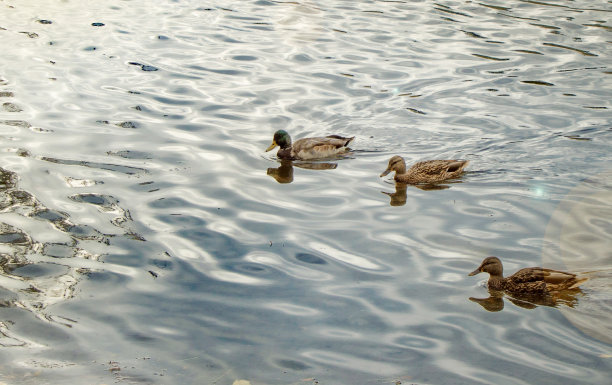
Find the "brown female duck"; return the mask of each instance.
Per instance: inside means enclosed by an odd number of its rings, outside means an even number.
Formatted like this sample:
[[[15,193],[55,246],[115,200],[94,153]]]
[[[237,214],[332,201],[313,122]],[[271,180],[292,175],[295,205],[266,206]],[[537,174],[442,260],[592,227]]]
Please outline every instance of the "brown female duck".
[[[578,289],[578,286],[589,278],[578,278],[576,274],[538,267],[523,268],[512,275],[504,278],[502,262],[496,257],[486,257],[479,267],[467,275],[472,276],[482,272],[486,272],[490,274],[488,285],[489,289],[518,293],[541,294],[546,294],[553,292]]]
[[[431,184],[458,177],[462,174],[463,170],[467,165],[469,161],[465,160],[433,160],[417,162],[407,170],[405,160],[400,156],[395,155],[389,161],[387,169],[379,176],[383,177],[393,171],[395,171],[394,181],[411,184]]]
[[[292,143],[291,138],[287,132],[283,130],[279,130],[275,132],[272,143],[266,150],[266,153],[277,146],[281,147],[277,153],[278,158],[289,160],[303,160],[327,158],[345,153],[349,151],[347,146],[355,137],[344,137],[337,135],[332,135],[324,137],[313,137],[300,139]]]

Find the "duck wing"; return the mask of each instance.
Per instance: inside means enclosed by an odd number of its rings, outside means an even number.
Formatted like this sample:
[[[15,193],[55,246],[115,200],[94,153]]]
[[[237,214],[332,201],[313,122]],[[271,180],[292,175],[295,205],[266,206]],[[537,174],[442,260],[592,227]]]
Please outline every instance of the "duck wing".
[[[346,152],[348,144],[355,138],[353,137],[348,138],[335,135],[324,137],[315,137],[299,139],[292,146],[292,152],[296,158],[305,159],[322,158],[331,156]]]
[[[586,280],[587,279],[577,279],[576,274],[555,270],[538,267],[533,267],[531,268],[525,268],[518,271],[507,279],[516,283],[532,283],[541,282],[545,284],[548,290],[560,290],[573,288]]]
[[[410,169],[410,173],[411,172],[428,175],[444,175],[459,172],[467,165],[468,161],[462,160],[431,160],[429,161],[423,161],[415,163]]]

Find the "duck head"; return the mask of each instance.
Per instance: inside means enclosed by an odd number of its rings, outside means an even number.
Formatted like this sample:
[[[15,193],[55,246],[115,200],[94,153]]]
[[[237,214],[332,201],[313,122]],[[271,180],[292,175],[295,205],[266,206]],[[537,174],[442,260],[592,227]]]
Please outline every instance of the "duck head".
[[[389,161],[387,169],[379,176],[381,177],[385,176],[391,172],[394,171],[398,174],[402,174],[406,172],[406,167],[404,159],[400,156],[397,155],[392,157]]]
[[[278,146],[282,149],[287,148],[291,146],[291,139],[289,135],[286,131],[282,130],[279,130],[275,132],[272,143],[271,144],[265,151],[267,152],[273,149],[277,146]]]
[[[477,269],[467,275],[469,276],[473,276],[482,272],[486,272],[493,276],[503,276],[503,267],[501,262],[499,258],[491,256],[484,259],[481,264]]]

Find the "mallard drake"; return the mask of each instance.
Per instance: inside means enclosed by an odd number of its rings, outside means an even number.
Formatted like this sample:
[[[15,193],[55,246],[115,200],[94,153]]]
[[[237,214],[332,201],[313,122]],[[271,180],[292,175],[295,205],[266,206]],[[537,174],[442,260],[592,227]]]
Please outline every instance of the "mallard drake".
[[[417,162],[407,170],[405,161],[401,156],[395,155],[389,161],[387,169],[379,176],[383,177],[393,171],[395,171],[394,181],[411,184],[428,184],[440,182],[447,179],[451,179],[460,176],[467,165],[469,161],[465,160],[433,160]]]
[[[579,288],[577,287],[589,278],[579,278],[576,274],[538,267],[523,268],[512,275],[504,278],[503,275],[503,265],[499,258],[491,256],[484,259],[480,266],[468,275],[471,276],[484,272],[489,272],[488,289],[519,293],[542,294],[566,290],[574,290]]]
[[[278,146],[280,147],[277,153],[278,158],[294,160],[303,160],[325,158],[345,153],[349,151],[347,147],[354,137],[344,137],[337,135],[332,135],[324,137],[319,137],[303,138],[296,141],[292,144],[290,135],[285,130],[279,130],[275,132],[272,143],[266,150],[266,153]]]

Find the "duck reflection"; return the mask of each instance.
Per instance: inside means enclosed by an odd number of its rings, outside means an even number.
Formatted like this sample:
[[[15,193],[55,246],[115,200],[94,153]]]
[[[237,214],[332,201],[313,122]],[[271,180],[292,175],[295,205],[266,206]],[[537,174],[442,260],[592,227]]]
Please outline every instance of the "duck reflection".
[[[407,184],[403,183],[396,183],[395,187],[395,191],[394,193],[382,191],[380,192],[390,197],[390,206],[402,206],[406,204],[407,198]]]
[[[280,166],[275,168],[267,168],[267,175],[271,176],[279,183],[290,183],[293,181],[294,167],[305,168],[303,169],[322,170],[334,169],[337,167],[337,163],[321,162],[296,162],[289,160],[280,160]]]
[[[390,192],[382,191],[380,192],[390,197],[390,206],[402,206],[406,204],[407,198],[407,189],[409,184],[405,183],[397,182],[395,184],[395,192]],[[425,191],[434,190],[442,190],[450,188],[450,186],[446,184],[424,184],[420,185],[410,185]]]
[[[573,289],[559,292],[554,292],[543,294],[521,294],[513,293],[511,294],[501,291],[489,289],[489,298],[481,298],[469,297],[470,301],[477,303],[490,312],[497,312],[503,310],[504,306],[504,297],[515,305],[522,308],[529,309],[534,309],[540,306],[556,307],[563,306],[574,308],[578,303],[579,297],[585,295],[580,288]]]

